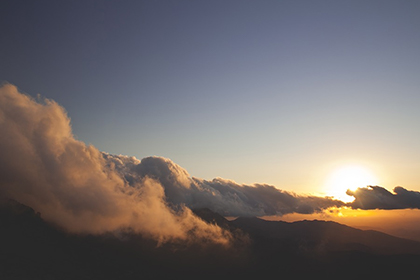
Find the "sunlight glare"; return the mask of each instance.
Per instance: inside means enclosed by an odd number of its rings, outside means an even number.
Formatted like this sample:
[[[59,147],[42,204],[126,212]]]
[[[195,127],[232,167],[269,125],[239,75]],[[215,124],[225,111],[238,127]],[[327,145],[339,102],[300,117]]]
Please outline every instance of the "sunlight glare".
[[[377,185],[378,183],[377,179],[367,168],[360,166],[344,166],[333,171],[329,177],[327,181],[326,188],[327,195],[332,196],[337,199],[341,200],[345,202],[350,202],[355,199],[351,196],[347,195],[346,192],[348,189],[355,190],[360,187],[365,187],[369,185]]]

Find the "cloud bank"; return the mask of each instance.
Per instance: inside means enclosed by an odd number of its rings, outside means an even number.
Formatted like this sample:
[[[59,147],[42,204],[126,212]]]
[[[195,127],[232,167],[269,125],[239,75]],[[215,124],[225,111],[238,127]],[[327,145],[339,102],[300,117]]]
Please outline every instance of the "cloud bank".
[[[190,176],[186,170],[168,159],[160,157],[149,157],[145,158],[140,161],[137,158],[118,155],[112,155],[104,153],[104,158],[113,169],[117,170],[124,179],[131,184],[135,183],[145,177],[152,178],[160,183],[164,188],[167,201],[173,205],[178,205],[183,204],[190,208],[207,208],[226,216],[255,216],[282,215],[295,212],[306,214],[317,212],[333,206],[344,206],[343,202],[329,198],[318,197],[314,196],[301,196],[288,192],[277,189],[272,186],[263,184],[247,185],[241,185],[229,180],[218,178],[208,181]]]
[[[197,239],[225,243],[229,242],[229,233],[214,225],[208,224],[194,215],[190,209],[181,205],[175,210],[167,205],[164,187],[157,181],[147,176],[129,183],[113,167],[95,147],[86,145],[74,138],[68,117],[64,109],[52,100],[46,99],[37,101],[26,95],[19,93],[15,86],[6,84],[0,90],[0,196],[14,199],[39,211],[46,220],[53,222],[72,232],[100,233],[125,228],[129,228],[161,242],[174,239],[192,240]]]
[[[348,190],[347,194],[355,197],[355,200],[349,204],[352,208],[365,209],[404,209],[408,208],[415,209],[413,208],[420,209],[420,192],[408,190],[402,187],[394,187],[394,194],[390,192],[384,188],[379,186],[369,186],[366,188],[359,188],[355,191]]]
[[[349,205],[328,197],[307,196],[281,190],[267,184],[241,185],[229,180],[217,178],[210,181],[190,176],[186,170],[168,159],[160,157],[148,157],[141,160],[128,156],[107,154],[76,139],[72,132],[70,121],[64,108],[49,99],[35,99],[19,92],[15,86],[7,84],[0,88],[0,196],[14,199],[35,209],[47,220],[55,223],[72,232],[100,233],[128,228],[162,242],[175,239],[190,240],[205,240],[225,244],[229,243],[230,233],[213,224],[208,224],[193,214],[191,209],[200,208],[207,208],[226,216],[263,216],[296,213],[308,214],[322,211],[330,207]],[[393,194],[380,187],[372,187],[349,193],[357,199],[350,205],[355,208],[369,209],[378,208],[390,209],[401,208],[419,208],[420,194],[400,187],[395,188]]]

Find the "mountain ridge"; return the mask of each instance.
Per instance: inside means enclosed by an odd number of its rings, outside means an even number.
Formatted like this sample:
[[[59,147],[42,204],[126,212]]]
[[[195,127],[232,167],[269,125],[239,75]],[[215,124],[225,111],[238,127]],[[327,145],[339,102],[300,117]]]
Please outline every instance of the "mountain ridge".
[[[252,218],[243,217],[232,220],[233,224],[258,237],[263,238],[288,239],[302,241],[302,240],[315,247],[317,245],[328,246],[325,248],[335,252],[341,250],[348,251],[353,250],[357,251],[360,250],[372,253],[392,255],[393,254],[420,254],[420,242],[408,239],[393,236],[379,231],[358,229],[332,221],[316,220],[305,220],[292,222],[278,221],[269,221],[254,217]]]
[[[322,276],[326,278],[336,278],[337,274],[352,268],[348,274],[353,276],[364,275],[412,275],[420,261],[420,242],[402,239],[374,231],[365,231],[330,221],[308,220],[295,222],[269,221],[254,217],[243,217],[230,221],[224,217],[208,209],[193,209],[194,214],[207,222],[218,225],[232,234],[232,244],[227,247],[205,244],[176,242],[161,244],[132,232],[111,233],[99,235],[80,235],[70,234],[44,221],[41,214],[37,213],[31,208],[16,202],[10,201],[0,205],[0,279],[44,279],[48,278],[71,279],[129,279],[165,277],[181,277],[185,279],[195,279],[199,276],[203,279],[226,278],[228,274],[240,277],[258,277],[271,276],[275,274],[299,277],[308,276]]]

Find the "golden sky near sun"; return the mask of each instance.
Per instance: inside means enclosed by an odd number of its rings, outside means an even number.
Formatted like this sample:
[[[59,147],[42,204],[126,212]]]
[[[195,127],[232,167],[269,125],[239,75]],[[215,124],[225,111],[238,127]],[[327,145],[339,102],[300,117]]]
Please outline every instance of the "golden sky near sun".
[[[281,217],[265,217],[265,219],[272,220],[280,220],[290,222],[302,220],[313,220],[313,219],[334,221],[339,223],[365,230],[378,230],[393,235],[420,241],[420,226],[419,222],[420,218],[420,209],[414,209],[382,210],[377,209],[373,210],[367,210],[353,209],[346,207],[342,207],[340,208],[332,208],[320,213],[308,214],[302,214],[294,213],[285,215]]]
[[[344,165],[337,168],[332,171],[327,178],[325,185],[325,191],[327,195],[332,196],[345,202],[351,202],[354,198],[345,194],[347,190],[354,190],[360,187],[365,187],[369,185],[379,185],[379,181],[373,173],[368,168],[361,165]]]

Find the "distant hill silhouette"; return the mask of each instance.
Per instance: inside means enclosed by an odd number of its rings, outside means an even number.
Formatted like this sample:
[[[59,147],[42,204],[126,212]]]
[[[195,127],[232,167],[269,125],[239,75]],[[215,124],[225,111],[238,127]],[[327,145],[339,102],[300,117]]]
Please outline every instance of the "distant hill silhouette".
[[[370,230],[361,230],[331,221],[307,220],[289,223],[281,221],[268,221],[256,218],[238,218],[231,223],[240,228],[251,235],[255,238],[283,240],[293,243],[297,246],[295,250],[304,250],[316,253],[321,253],[341,251],[357,251],[388,255],[397,254],[420,254],[420,242],[396,237],[378,231]]]
[[[289,278],[306,276],[332,278],[350,278],[364,276],[393,276],[400,277],[414,274],[420,261],[420,242],[395,237],[376,231],[364,231],[333,222],[319,221],[302,221],[293,223],[268,221],[256,218],[240,218],[230,222],[222,216],[207,209],[195,209],[194,213],[206,221],[217,225],[232,232],[233,241],[229,249],[218,245],[187,244],[180,242],[167,243],[160,246],[154,241],[143,237],[128,230],[118,234],[88,235],[79,235],[69,234],[45,222],[39,213],[15,201],[10,200],[0,204],[0,279],[150,279],[155,278],[198,279],[259,278],[264,277]]]

